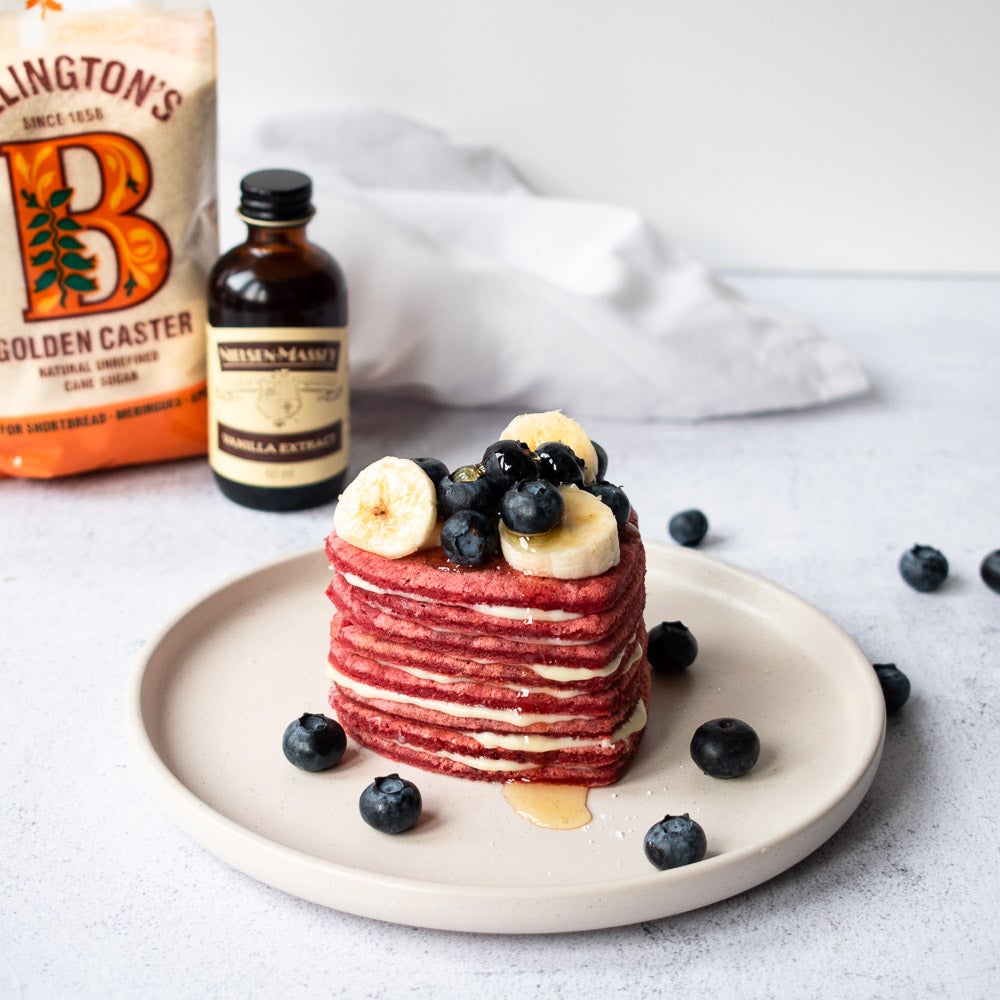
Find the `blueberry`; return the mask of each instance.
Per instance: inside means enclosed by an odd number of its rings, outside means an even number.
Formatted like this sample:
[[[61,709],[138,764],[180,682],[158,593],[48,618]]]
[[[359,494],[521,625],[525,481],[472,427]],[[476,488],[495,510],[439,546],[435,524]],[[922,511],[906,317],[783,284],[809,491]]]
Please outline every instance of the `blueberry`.
[[[753,728],[741,720],[733,718],[717,718],[702,724],[695,732],[690,745],[690,754],[696,765],[707,775],[719,778],[732,778],[742,776],[751,770],[759,759],[760,741]]]
[[[1000,592],[1000,548],[988,554],[983,560],[980,566],[980,573],[981,577],[988,587],[997,592]]]
[[[703,512],[697,509],[689,509],[673,514],[668,523],[668,531],[672,538],[681,545],[691,547],[699,545],[708,531],[708,521]]]
[[[498,495],[487,479],[477,472],[476,466],[464,466],[445,476],[437,484],[438,517],[446,518],[460,510],[474,510],[487,514],[496,514]]]
[[[707,848],[706,836],[701,826],[686,814],[679,816],[668,815],[649,829],[644,838],[644,852],[649,861],[660,871],[679,867],[700,861],[704,858]]]
[[[394,773],[387,776],[376,778],[363,792],[359,801],[361,815],[365,822],[379,831],[392,834],[398,834],[410,828],[417,822],[422,810],[422,799],[419,791],[413,783]]]
[[[698,644],[696,638],[681,621],[664,621],[650,629],[648,637],[648,661],[655,672],[662,674],[679,673],[694,662],[698,653]]]
[[[545,480],[536,479],[521,482],[507,490],[501,499],[500,514],[504,524],[513,532],[526,535],[539,534],[549,531],[559,523],[564,510],[564,500],[558,487]]]
[[[929,592],[937,589],[946,579],[949,569],[948,561],[942,553],[933,547],[924,545],[915,545],[903,553],[899,561],[899,571],[905,582],[918,591]]]
[[[436,486],[444,477],[448,475],[448,468],[441,460],[430,457],[420,457],[412,460],[419,466],[420,466]]]
[[[619,530],[624,529],[631,513],[631,504],[625,492],[621,487],[599,479],[585,489],[597,497],[610,508],[615,517]]]
[[[282,748],[285,756],[289,762],[306,771],[317,772],[330,769],[339,763],[346,749],[346,734],[338,722],[320,714],[305,713],[288,725],[283,733]]]
[[[538,464],[538,473],[540,477],[556,485],[574,485],[582,488],[584,484],[584,463],[569,446],[561,442],[547,442],[536,448],[535,453]]]
[[[533,453],[526,443],[510,439],[504,439],[489,445],[483,453],[482,462],[485,477],[499,494],[523,480],[534,479],[538,477],[538,464]]]
[[[884,695],[887,712],[892,713],[898,710],[909,698],[911,687],[908,677],[892,663],[873,665]]]
[[[443,523],[440,534],[442,548],[449,561],[459,566],[480,566],[490,561],[499,549],[499,533],[495,519],[490,516],[474,510],[462,510],[450,515]]]
[[[596,479],[601,480],[605,478],[608,466],[608,455],[605,449],[598,443],[592,440],[591,443],[595,450],[597,457]]]

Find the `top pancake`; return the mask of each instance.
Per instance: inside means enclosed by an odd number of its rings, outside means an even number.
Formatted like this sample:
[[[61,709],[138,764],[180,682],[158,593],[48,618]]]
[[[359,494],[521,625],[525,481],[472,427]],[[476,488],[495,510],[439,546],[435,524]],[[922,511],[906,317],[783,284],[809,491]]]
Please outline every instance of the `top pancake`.
[[[484,604],[563,611],[585,615],[600,613],[616,605],[628,591],[642,562],[643,551],[638,528],[630,522],[620,533],[620,560],[617,566],[600,575],[577,580],[564,580],[527,575],[511,567],[499,555],[484,567],[466,568],[449,563],[440,548],[433,548],[398,559],[390,559],[356,548],[333,533],[326,539],[326,553],[333,567],[341,574],[351,574],[369,585],[399,596],[411,596],[429,601],[460,606]]]

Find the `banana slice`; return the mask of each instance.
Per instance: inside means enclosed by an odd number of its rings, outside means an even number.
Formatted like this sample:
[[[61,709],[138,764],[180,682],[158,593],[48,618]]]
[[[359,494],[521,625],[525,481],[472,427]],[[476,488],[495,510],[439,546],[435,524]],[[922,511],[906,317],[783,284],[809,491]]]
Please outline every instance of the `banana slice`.
[[[585,471],[585,483],[589,484],[596,479],[598,460],[596,450],[584,428],[575,420],[558,410],[544,412],[521,414],[513,419],[501,434],[500,438],[524,441],[532,450],[547,442],[559,441],[569,446],[584,463]]]
[[[364,468],[340,495],[332,523],[338,536],[359,548],[392,559],[401,558],[428,546],[437,527],[436,491],[433,482],[414,461],[392,457],[384,457]]]
[[[617,523],[609,507],[596,497],[572,485],[561,488],[564,501],[564,513],[559,525],[546,533],[534,535],[523,535],[510,531],[501,521],[500,528],[501,551],[508,564],[525,574],[569,580],[598,575],[617,565],[621,561]]]
[[[444,522],[440,519],[438,519],[420,547],[420,551],[422,551],[441,547],[441,528]]]

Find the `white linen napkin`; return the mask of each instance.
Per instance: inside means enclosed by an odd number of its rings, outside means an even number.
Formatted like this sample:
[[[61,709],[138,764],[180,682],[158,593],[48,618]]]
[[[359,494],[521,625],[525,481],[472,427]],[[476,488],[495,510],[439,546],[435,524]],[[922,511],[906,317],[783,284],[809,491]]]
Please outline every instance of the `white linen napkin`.
[[[869,383],[855,359],[809,324],[748,301],[655,231],[635,210],[610,204],[545,196],[532,192],[505,158],[491,149],[457,142],[439,130],[383,110],[350,108],[268,119],[223,139],[220,158],[221,230],[225,246],[242,241],[242,226],[224,206],[237,202],[240,176],[257,168],[282,166],[301,170],[312,177],[317,214],[309,226],[310,237],[340,260],[350,285],[352,387],[386,391],[460,407],[495,405],[520,410],[562,409],[574,415],[688,419],[808,406],[864,392]]]

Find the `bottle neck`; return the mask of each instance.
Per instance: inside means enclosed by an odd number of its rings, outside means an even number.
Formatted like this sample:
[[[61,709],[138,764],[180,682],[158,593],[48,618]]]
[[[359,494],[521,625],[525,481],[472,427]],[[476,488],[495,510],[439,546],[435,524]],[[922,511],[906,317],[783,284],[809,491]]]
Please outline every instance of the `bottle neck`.
[[[306,235],[306,223],[302,223],[285,226],[264,225],[258,225],[249,220],[244,220],[247,224],[247,244],[254,247],[305,246],[309,244]]]

